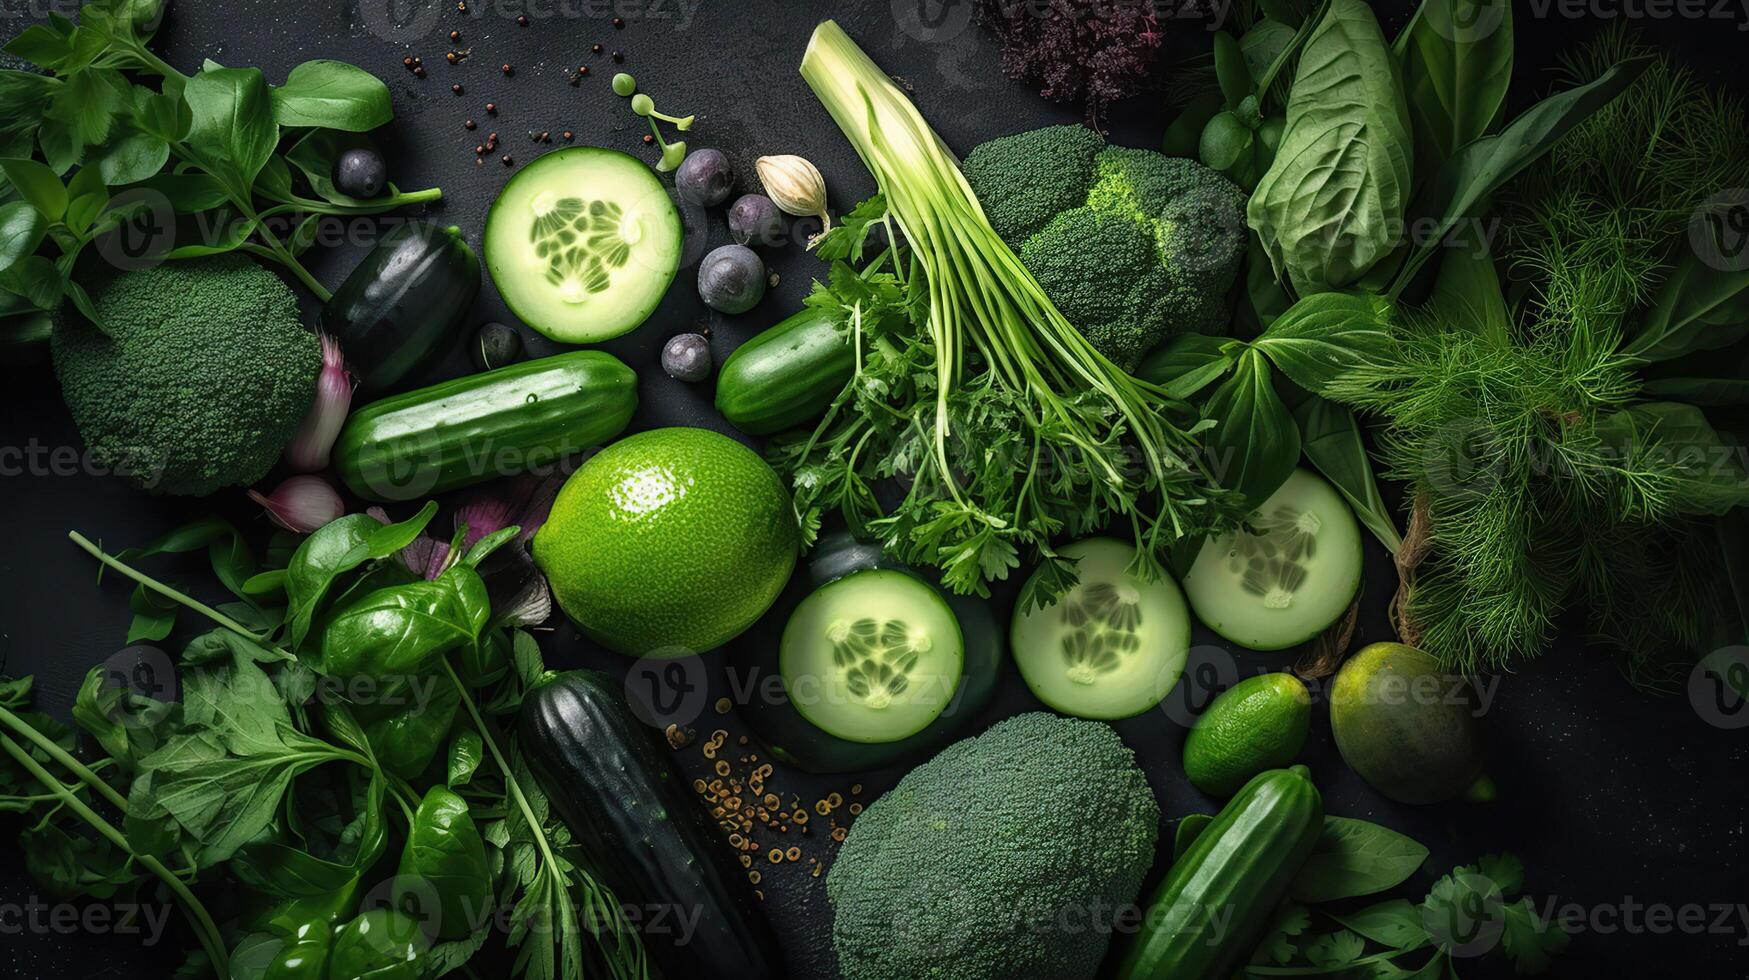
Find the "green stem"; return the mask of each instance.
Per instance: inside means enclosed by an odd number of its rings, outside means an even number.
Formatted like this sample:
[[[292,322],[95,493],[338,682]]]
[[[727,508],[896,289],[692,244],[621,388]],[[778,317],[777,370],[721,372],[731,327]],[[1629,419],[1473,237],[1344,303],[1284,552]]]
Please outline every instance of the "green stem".
[[[70,530],[69,538],[78,546],[96,558],[103,564],[137,583],[205,616],[214,622],[257,643],[265,643],[266,637],[251,631],[233,619],[198,601],[137,571],[107,554],[98,546],[78,532]]]
[[[127,801],[116,790],[89,768],[42,733],[22,720],[9,710],[0,707],[0,722],[33,743],[52,759],[67,768],[85,784],[98,791],[112,805],[123,812],[127,812]]]
[[[130,855],[166,885],[182,902],[196,923],[197,936],[214,967],[215,973],[221,977],[230,976],[228,954],[220,932],[206,908],[185,884],[154,857],[136,853],[121,832],[66,788],[9,736],[0,733],[0,750],[11,756],[45,787],[58,796],[63,804],[122,851]]]

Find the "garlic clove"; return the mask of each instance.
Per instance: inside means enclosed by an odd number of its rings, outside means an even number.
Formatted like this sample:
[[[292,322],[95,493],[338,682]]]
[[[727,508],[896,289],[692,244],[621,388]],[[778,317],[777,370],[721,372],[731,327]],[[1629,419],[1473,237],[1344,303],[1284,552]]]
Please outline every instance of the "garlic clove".
[[[831,228],[831,220],[827,208],[827,194],[824,179],[817,167],[805,158],[795,155],[761,156],[756,162],[756,169],[768,196],[783,211],[791,215],[820,217],[822,224],[822,234]]]

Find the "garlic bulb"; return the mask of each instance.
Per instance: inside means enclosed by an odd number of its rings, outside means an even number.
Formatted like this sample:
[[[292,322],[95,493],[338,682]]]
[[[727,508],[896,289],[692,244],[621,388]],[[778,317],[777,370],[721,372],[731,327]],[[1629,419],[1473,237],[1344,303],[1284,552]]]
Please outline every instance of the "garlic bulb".
[[[817,167],[805,158],[795,155],[761,156],[756,162],[756,169],[769,197],[784,212],[797,216],[818,216],[822,222],[822,234],[831,227],[824,179]]]

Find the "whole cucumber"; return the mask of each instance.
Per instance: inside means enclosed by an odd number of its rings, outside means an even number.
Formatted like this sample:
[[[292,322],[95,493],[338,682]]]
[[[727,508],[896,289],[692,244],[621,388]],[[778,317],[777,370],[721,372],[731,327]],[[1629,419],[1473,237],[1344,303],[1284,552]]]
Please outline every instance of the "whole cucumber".
[[[1312,852],[1323,827],[1322,799],[1304,766],[1262,772],[1246,784],[1176,860],[1150,900],[1141,928],[1116,972],[1119,980],[1228,980],[1245,963],[1268,928],[1293,879]]]
[[[823,414],[855,372],[855,352],[847,329],[831,316],[811,308],[806,308],[754,336],[735,350],[719,371],[715,404],[719,412],[736,428],[751,435],[768,435],[815,420]]]
[[[539,469],[612,439],[625,429],[637,406],[636,373],[612,356],[600,351],[574,351],[471,375],[376,401],[351,414],[334,447],[335,468],[350,490],[375,502],[411,500],[503,476]]]
[[[387,391],[432,363],[457,342],[480,285],[479,260],[456,228],[415,221],[396,226],[366,255],[325,306],[320,316],[321,330],[336,337],[362,390]]]
[[[635,918],[649,956],[664,977],[755,980],[785,976],[780,948],[759,908],[724,831],[711,818],[653,728],[638,720],[625,700],[623,684],[597,671],[575,670],[556,674],[526,694],[517,723],[534,771],[595,872]]]

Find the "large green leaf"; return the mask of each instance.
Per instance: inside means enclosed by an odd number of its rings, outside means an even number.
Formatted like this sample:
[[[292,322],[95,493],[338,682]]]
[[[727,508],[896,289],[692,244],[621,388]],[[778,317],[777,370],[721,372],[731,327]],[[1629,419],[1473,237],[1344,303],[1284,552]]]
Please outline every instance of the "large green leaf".
[[[1301,451],[1299,430],[1286,406],[1276,392],[1268,363],[1259,351],[1250,348],[1239,357],[1234,374],[1213,391],[1204,408],[1205,415],[1217,423],[1205,438],[1205,447],[1212,455],[1211,466],[1223,485],[1244,495],[1253,507],[1260,504],[1286,481],[1297,465]]]
[[[1375,474],[1357,419],[1350,409],[1314,395],[1307,398],[1293,410],[1300,429],[1303,454],[1346,499],[1356,516],[1393,555],[1401,549],[1402,540],[1392,515],[1382,499]]]
[[[291,71],[285,84],[272,90],[273,113],[279,125],[291,127],[321,127],[352,132],[364,132],[388,123],[393,116],[389,90],[380,79],[358,67],[338,61],[318,60],[300,64]]]
[[[1624,349],[1625,354],[1651,362],[1665,361],[1697,351],[1719,349],[1742,339],[1749,324],[1749,265],[1741,269],[1720,268],[1707,262],[1703,257],[1692,251],[1686,253],[1660,288],[1637,333]]]
[[[204,166],[240,196],[248,194],[258,173],[276,149],[279,136],[267,84],[258,69],[210,68],[189,79],[183,94],[190,111],[191,123],[187,136],[188,147]]]
[[[1417,161],[1426,170],[1448,159],[1457,149],[1484,135],[1502,107],[1512,76],[1514,37],[1510,0],[1425,0],[1395,43],[1394,50],[1400,60],[1414,123]]]
[[[1371,8],[1362,0],[1334,0],[1302,50],[1286,112],[1286,128],[1273,163],[1259,183],[1248,204],[1248,222],[1262,240],[1278,277],[1285,276],[1302,296],[1352,284],[1392,251],[1400,234],[1413,176],[1413,140],[1408,109],[1398,69]]]
[[[1206,388],[1232,369],[1238,358],[1227,348],[1237,346],[1232,339],[1199,334],[1179,334],[1148,354],[1137,367],[1135,374],[1138,378],[1160,386],[1176,398],[1190,398]]]
[[[1362,364],[1388,362],[1396,347],[1388,326],[1393,304],[1388,299],[1374,294],[1328,292],[1303,297],[1274,321],[1253,346],[1268,356],[1275,366],[1301,387],[1318,394],[1327,394],[1329,387],[1351,369]]]

